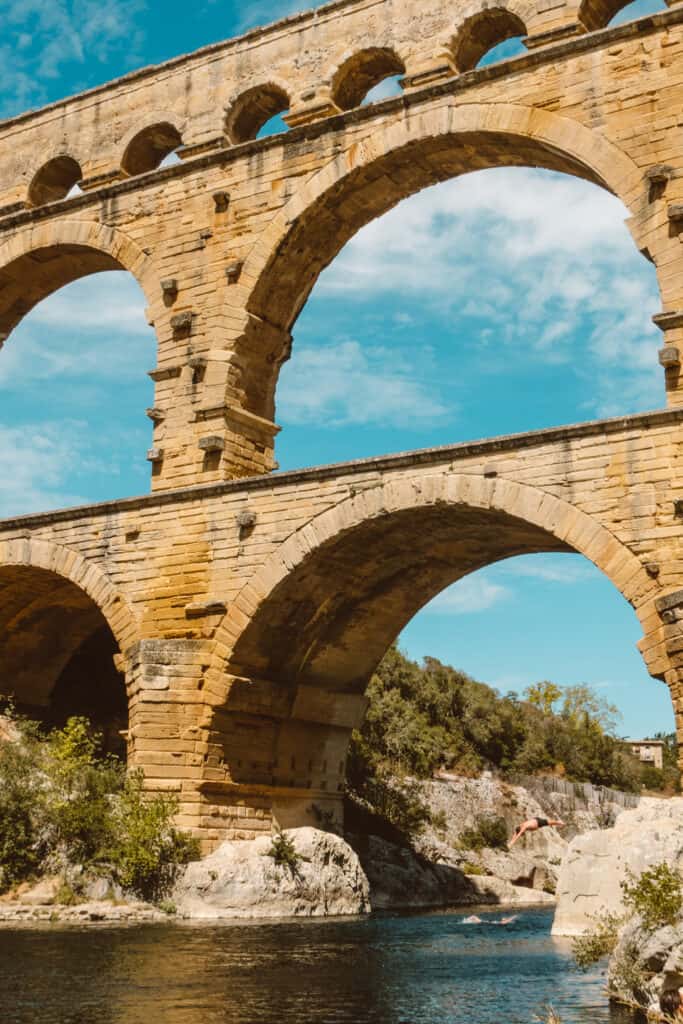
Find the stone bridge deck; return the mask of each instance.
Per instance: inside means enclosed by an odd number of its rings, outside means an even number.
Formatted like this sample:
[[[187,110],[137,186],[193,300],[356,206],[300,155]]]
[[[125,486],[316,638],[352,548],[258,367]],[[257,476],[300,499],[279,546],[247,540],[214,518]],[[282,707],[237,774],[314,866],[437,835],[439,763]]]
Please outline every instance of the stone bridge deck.
[[[363,717],[365,684],[388,645],[423,604],[463,575],[499,559],[526,552],[577,551],[593,561],[633,606],[643,628],[642,652],[650,673],[669,682],[677,712],[683,711],[679,679],[683,645],[678,622],[682,578],[683,409],[672,409],[627,417],[161,493],[0,521],[0,665],[23,705],[44,705],[65,664],[100,620],[114,636],[117,666],[125,675],[128,697],[130,758],[145,769],[150,786],[179,792],[183,822],[199,829],[207,842],[268,827],[272,813],[282,823],[305,820],[313,807],[338,809],[348,733]]]

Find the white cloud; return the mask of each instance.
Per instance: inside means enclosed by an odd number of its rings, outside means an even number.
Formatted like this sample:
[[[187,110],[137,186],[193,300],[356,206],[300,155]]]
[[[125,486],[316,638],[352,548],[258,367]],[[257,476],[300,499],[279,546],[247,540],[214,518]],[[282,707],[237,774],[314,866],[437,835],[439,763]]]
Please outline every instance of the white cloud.
[[[355,424],[393,425],[407,427],[418,425],[427,426],[447,419],[453,412],[431,393],[426,382],[420,379],[419,368],[387,349],[363,347],[355,340],[346,340],[338,344],[298,349],[293,371],[283,370],[278,396],[278,413],[281,419],[291,424],[315,423],[333,427]]]
[[[511,590],[482,573],[476,573],[461,580],[444,590],[423,609],[424,613],[454,615],[477,613],[487,610],[512,596]]]
[[[87,74],[93,66],[102,65],[115,57],[124,70],[141,64],[143,35],[136,19],[147,8],[146,0],[109,0],[105,6],[98,0],[0,0],[0,23],[3,27],[3,41],[0,45],[0,62],[3,68],[3,92],[0,98],[0,116],[10,116],[47,101],[50,85],[66,71],[77,69],[79,74]]]
[[[156,363],[155,334],[144,318],[145,299],[135,280],[128,273],[108,272],[89,277],[69,285],[40,303],[13,332],[0,354],[0,391],[18,391],[31,381],[64,378],[103,378],[119,382],[139,373],[141,349],[146,353],[147,369],[151,369]]]
[[[516,557],[498,564],[495,571],[504,577],[538,579],[546,582],[570,585],[580,584],[594,579],[600,572],[582,557],[570,554],[562,555],[543,554],[521,557]]]
[[[663,391],[656,355],[660,337],[650,318],[661,307],[654,268],[640,256],[623,221],[628,212],[619,200],[598,187],[571,177],[533,169],[501,168],[461,177],[415,195],[357,233],[319,280],[318,294],[329,301],[346,299],[423,305],[449,322],[453,339],[460,327],[473,337],[478,333],[482,347],[495,343],[507,349],[507,358],[567,365],[572,373],[591,378],[592,403],[587,415],[607,415],[624,411],[629,397],[645,408],[662,405]],[[487,367],[487,372],[505,372],[505,357]]]

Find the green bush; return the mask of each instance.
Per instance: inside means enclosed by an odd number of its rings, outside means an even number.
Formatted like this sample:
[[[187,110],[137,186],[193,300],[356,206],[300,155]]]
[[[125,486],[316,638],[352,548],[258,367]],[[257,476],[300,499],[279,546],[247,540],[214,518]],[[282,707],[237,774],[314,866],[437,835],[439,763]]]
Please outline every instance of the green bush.
[[[279,831],[273,836],[270,849],[266,851],[266,855],[272,858],[276,865],[288,868],[293,873],[298,872],[298,866],[302,858],[296,849],[293,840],[283,832]]]
[[[624,904],[640,917],[644,927],[649,930],[676,923],[683,907],[683,887],[681,876],[666,863],[662,862],[645,871],[637,879],[629,870],[626,880],[621,883]]]
[[[592,929],[584,934],[573,939],[572,944],[572,952],[577,965],[583,970],[587,970],[596,963],[613,952],[617,944],[620,926],[624,923],[624,918],[611,913],[604,913],[593,918],[594,924]]]
[[[176,878],[179,867],[199,856],[198,840],[177,830],[171,822],[179,806],[175,796],[144,794],[144,776],[139,770],[128,776],[122,790],[112,805],[108,842],[103,851],[104,859],[111,865],[114,877],[123,888],[144,899],[158,901],[166,897]]]
[[[462,870],[465,875],[478,876],[482,876],[486,874],[486,870],[479,865],[466,861],[462,865]]]
[[[143,898],[159,899],[166,894],[180,865],[198,855],[197,841],[175,829],[171,821],[178,807],[175,798],[144,795],[142,774],[125,775],[125,767],[113,757],[98,758],[99,737],[91,732],[88,722],[82,718],[70,718],[64,728],[43,736],[36,724],[23,719],[14,719],[18,740],[0,743],[0,892],[47,870],[67,872],[69,865],[77,864],[88,872],[112,877],[126,889]]]
[[[466,849],[479,850],[485,848],[506,849],[508,842],[508,830],[505,820],[501,817],[478,817],[474,828],[465,830],[461,833],[459,838],[461,846]]]

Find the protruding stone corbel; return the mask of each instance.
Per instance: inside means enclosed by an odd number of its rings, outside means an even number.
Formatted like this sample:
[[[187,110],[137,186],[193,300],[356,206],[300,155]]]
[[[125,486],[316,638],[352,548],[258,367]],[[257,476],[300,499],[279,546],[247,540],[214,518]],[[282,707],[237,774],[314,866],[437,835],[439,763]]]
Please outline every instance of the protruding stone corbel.
[[[645,174],[646,180],[653,185],[666,185],[673,176],[675,170],[671,166],[663,164],[658,164],[648,169]]]
[[[200,248],[205,248],[207,243],[213,236],[213,232],[210,228],[206,228],[201,230],[199,236],[200,244]]]
[[[219,435],[209,435],[199,439],[198,445],[201,450],[209,453],[220,452],[224,450],[225,446],[225,439]]]
[[[225,274],[228,285],[236,284],[240,278],[243,266],[243,262],[238,260],[233,260],[225,267]]]
[[[8,339],[9,338],[9,334],[5,332],[0,332],[0,350],[2,349],[5,343]]]
[[[207,365],[207,361],[206,357],[199,355],[191,355],[188,360],[188,365],[192,371],[192,384],[198,384],[203,380]]]
[[[147,461],[153,464],[157,464],[163,461],[163,449],[154,447],[147,450]]]
[[[176,278],[167,278],[160,281],[161,287],[164,298],[167,299],[173,300],[177,297],[178,291],[178,283]]]
[[[663,332],[683,327],[683,310],[677,310],[679,311],[664,312],[656,314],[652,317],[652,322]]]
[[[315,89],[305,90],[287,114],[283,116],[284,123],[290,128],[294,128],[340,114],[342,110],[333,100],[329,86],[325,85]]]
[[[679,349],[675,346],[664,346],[658,353],[660,365],[666,369],[680,366],[680,356]]]
[[[181,372],[181,367],[175,364],[174,366],[162,367],[148,371],[148,376],[155,382],[163,381],[174,378],[179,377]]]
[[[150,307],[146,307],[144,311],[145,320],[149,326],[154,327],[155,325],[154,317],[152,311]]]
[[[669,221],[673,224],[679,226],[683,225],[683,203],[673,203],[668,206],[667,213]]]
[[[187,618],[197,618],[212,615],[225,614],[227,607],[226,603],[218,599],[210,599],[203,602],[194,602],[188,603],[185,607],[185,614]]]
[[[673,500],[674,514],[677,517],[683,517],[683,498],[679,498]]]
[[[190,334],[192,329],[193,315],[191,311],[185,311],[174,315],[171,319],[171,327],[175,337],[184,337]]]
[[[646,573],[652,578],[657,578],[660,573],[660,567],[659,563],[653,562],[647,562],[644,566]]]
[[[235,519],[240,539],[242,539],[252,532],[255,526],[257,518],[256,513],[245,509],[236,514]]]
[[[212,196],[214,203],[216,213],[224,213],[228,211],[230,202],[230,193],[226,191],[215,191]]]
[[[165,412],[158,408],[154,407],[146,408],[146,416],[156,424],[162,422],[165,418]]]
[[[483,470],[483,474],[485,478],[495,478],[499,475],[500,469],[498,465],[493,463],[489,463],[484,466]]]

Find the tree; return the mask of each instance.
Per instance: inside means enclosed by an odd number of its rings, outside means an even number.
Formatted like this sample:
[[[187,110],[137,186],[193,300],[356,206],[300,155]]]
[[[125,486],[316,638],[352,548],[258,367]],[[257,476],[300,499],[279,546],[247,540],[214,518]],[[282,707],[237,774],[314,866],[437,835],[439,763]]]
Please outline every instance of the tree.
[[[526,688],[524,692],[525,699],[535,707],[539,708],[544,714],[549,715],[553,713],[553,707],[562,696],[563,691],[560,687],[549,681],[541,681]]]

